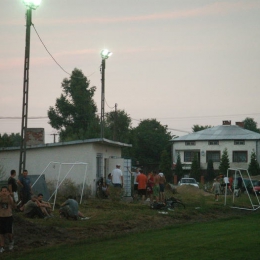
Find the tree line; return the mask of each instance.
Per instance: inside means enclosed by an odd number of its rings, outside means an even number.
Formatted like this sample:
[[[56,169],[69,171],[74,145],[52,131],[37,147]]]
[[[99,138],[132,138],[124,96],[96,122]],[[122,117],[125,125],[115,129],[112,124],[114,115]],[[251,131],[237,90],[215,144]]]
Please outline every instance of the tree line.
[[[126,147],[122,149],[122,156],[126,158],[131,158],[133,165],[144,167],[146,171],[157,170],[161,169],[169,179],[172,175],[171,145],[170,141],[173,137],[168,129],[168,125],[163,125],[155,119],[146,119],[141,121],[136,127],[132,127],[132,120],[125,110],[116,110],[105,114],[104,127],[104,138],[124,143],[132,144],[132,148]],[[93,98],[96,90],[96,86],[90,86],[90,82],[80,69],[75,68],[69,78],[65,78],[61,84],[62,91],[60,97],[57,98],[54,106],[50,106],[47,112],[49,120],[49,124],[58,131],[59,141],[62,142],[95,138],[100,138],[101,128],[100,121],[100,117],[97,113],[97,107]],[[21,138],[20,134],[13,134],[9,135],[5,134],[0,137],[0,147],[5,147],[20,146]],[[244,119],[245,128],[253,131],[258,132],[257,123],[251,118]],[[204,126],[194,125],[192,129],[194,132],[213,127],[209,125]],[[194,161],[192,168],[199,169],[199,165]],[[199,170],[191,170],[195,172]]]

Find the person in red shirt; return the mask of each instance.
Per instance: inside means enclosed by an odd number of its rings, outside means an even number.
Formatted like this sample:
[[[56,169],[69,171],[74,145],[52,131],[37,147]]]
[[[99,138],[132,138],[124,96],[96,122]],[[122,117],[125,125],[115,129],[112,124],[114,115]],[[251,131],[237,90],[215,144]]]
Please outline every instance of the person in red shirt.
[[[140,173],[136,178],[136,182],[138,182],[138,194],[142,197],[142,201],[144,201],[146,196],[146,192],[147,180],[147,176],[142,172],[144,171],[140,169]]]
[[[147,197],[150,198],[150,201],[153,201],[153,194],[154,178],[154,173],[152,170],[152,172],[148,174],[147,179]]]

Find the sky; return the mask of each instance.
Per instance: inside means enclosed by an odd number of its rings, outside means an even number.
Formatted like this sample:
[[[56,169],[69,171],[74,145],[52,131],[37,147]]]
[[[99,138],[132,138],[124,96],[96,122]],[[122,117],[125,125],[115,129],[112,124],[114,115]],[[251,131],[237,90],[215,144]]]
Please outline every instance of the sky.
[[[215,126],[221,125],[223,120],[231,120],[232,124],[251,116],[260,125],[260,86],[260,0],[227,1],[191,0],[73,0],[42,0],[41,5],[32,12],[32,22],[35,27],[31,26],[28,118],[28,127],[45,128],[45,143],[53,142],[56,131],[48,123],[47,112],[50,106],[54,106],[62,91],[61,84],[64,78],[68,78],[75,68],[79,68],[90,81],[90,86],[97,86],[94,98],[100,114],[101,109],[101,80],[100,69],[101,61],[100,50],[109,49],[114,54],[106,61],[105,80],[105,95],[106,101],[105,112],[113,111],[116,103],[117,109],[124,110],[132,119],[132,126],[136,127],[141,120],[155,118],[164,125],[168,125],[173,135],[181,136],[190,132],[194,124]],[[0,134],[20,133],[21,127],[25,42],[25,16],[26,8],[21,0],[0,0],[1,19],[0,24],[1,41],[0,46]],[[44,47],[46,47],[57,62],[56,64]],[[36,29],[42,41],[36,34]]]

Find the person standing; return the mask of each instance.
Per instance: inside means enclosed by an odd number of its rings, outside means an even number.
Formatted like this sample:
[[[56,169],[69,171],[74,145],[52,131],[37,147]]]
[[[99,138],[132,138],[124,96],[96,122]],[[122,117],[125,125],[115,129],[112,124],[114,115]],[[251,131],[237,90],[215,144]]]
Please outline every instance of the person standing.
[[[31,182],[29,177],[28,176],[28,171],[26,170],[24,170],[22,176],[20,176],[17,182],[20,187],[21,185],[21,195],[22,205],[25,205],[31,198],[32,191],[31,186]]]
[[[18,202],[18,189],[17,182],[15,178],[16,174],[16,171],[15,170],[11,170],[10,177],[8,179],[8,189],[10,193],[10,194],[13,198],[16,203]]]
[[[143,202],[145,199],[146,193],[147,177],[144,173],[143,170],[139,169],[140,173],[141,174],[137,175],[136,181],[138,182],[138,192],[139,196],[141,196]]]
[[[159,181],[160,195],[159,197],[161,202],[164,202],[165,200],[165,187],[166,179],[164,175],[161,171],[160,169],[158,176],[159,174]]]
[[[7,235],[9,240],[9,250],[12,250],[14,245],[13,236],[13,220],[12,211],[16,206],[16,205],[6,185],[1,188],[0,195],[0,253],[2,253],[6,250],[4,250],[5,240],[5,235]]]
[[[147,179],[147,195],[151,202],[152,200],[153,202],[153,194],[154,178],[154,172],[152,171],[148,174]]]
[[[115,169],[113,170],[111,174],[113,186],[117,188],[122,188],[123,186],[123,175],[119,164],[117,164]]]
[[[224,178],[225,188],[226,192],[227,191],[227,187],[232,194],[232,191],[230,185],[229,179],[226,175]]]
[[[160,177],[158,173],[154,171],[154,179],[153,194],[154,198],[155,196],[156,202],[159,202],[160,188],[159,183]]]
[[[134,172],[132,172],[128,169],[130,168],[127,168],[129,173],[133,176],[134,181],[133,186],[133,192],[132,192],[134,200],[135,199],[137,199],[138,195],[138,182],[136,180],[137,176],[140,174],[139,169],[140,168],[136,168],[136,171]]]
[[[221,186],[218,180],[219,179],[214,179],[214,181],[211,191],[214,191],[215,197],[215,201],[218,201],[219,196],[220,192],[220,186]]]

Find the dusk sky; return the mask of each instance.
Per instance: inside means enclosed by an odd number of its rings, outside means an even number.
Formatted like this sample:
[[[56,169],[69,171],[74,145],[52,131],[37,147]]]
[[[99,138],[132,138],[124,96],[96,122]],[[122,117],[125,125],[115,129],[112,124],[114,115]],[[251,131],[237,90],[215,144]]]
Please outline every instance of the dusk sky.
[[[133,126],[137,125],[139,120],[154,118],[171,129],[172,134],[180,136],[192,131],[192,126],[196,124],[218,126],[225,120],[231,120],[233,124],[248,117],[254,118],[260,128],[260,0],[232,0],[221,1],[198,0],[101,0],[92,1],[85,0],[42,0],[41,6],[32,13],[32,22],[46,47],[67,74],[54,62],[39,39],[33,27],[31,27],[31,47],[30,58],[28,127],[45,127],[45,143],[54,141],[52,134],[57,132],[48,125],[47,111],[55,102],[62,92],[61,83],[76,68],[80,69],[90,81],[90,85],[98,87],[94,98],[100,114],[101,100],[100,51],[106,47],[114,54],[106,61],[106,80],[105,91],[106,103],[105,112],[112,111],[115,103],[132,118]],[[25,39],[25,15],[26,9],[21,0],[0,0],[1,19],[0,24],[1,41],[0,58],[0,133],[20,133],[21,129]]]

